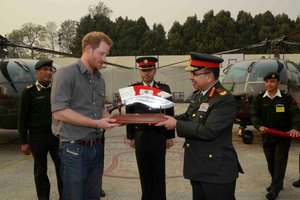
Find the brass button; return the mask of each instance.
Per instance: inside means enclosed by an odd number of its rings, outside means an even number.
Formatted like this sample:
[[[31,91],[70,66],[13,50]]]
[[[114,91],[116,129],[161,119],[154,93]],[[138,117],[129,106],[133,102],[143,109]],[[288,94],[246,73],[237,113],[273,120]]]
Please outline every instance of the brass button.
[[[193,117],[195,117],[196,116],[195,112],[192,116]]]
[[[213,158],[213,157],[210,153],[209,158]]]
[[[201,114],[200,116],[201,120],[203,117]]]
[[[186,147],[189,147],[191,145],[188,143],[187,142]]]

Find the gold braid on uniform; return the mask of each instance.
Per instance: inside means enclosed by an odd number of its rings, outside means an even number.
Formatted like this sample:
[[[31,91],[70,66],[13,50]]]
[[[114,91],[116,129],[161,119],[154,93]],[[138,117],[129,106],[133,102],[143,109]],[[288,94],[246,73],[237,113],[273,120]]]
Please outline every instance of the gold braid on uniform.
[[[228,91],[223,88],[218,88],[217,87],[216,92],[219,96],[224,96],[228,95]]]
[[[29,89],[33,87],[35,85],[32,84],[30,84],[26,86],[26,89]]]
[[[144,84],[140,81],[136,81],[138,82],[133,82],[128,85],[128,86],[132,86]]]

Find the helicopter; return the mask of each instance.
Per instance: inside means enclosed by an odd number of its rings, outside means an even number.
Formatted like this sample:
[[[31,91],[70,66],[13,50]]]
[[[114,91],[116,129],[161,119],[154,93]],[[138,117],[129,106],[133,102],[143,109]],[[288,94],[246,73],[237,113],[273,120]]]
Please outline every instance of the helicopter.
[[[286,46],[296,45],[300,46],[300,42],[296,42],[300,39],[300,31],[296,31],[283,37],[271,40],[265,40],[259,43],[247,46],[243,48],[231,50],[219,53],[220,54],[231,53],[253,48],[268,47],[274,55],[273,57],[265,58],[264,56],[258,59],[242,61],[228,66],[223,70],[225,76],[221,83],[227,89],[234,95],[237,103],[236,122],[240,125],[238,133],[239,136],[243,136],[243,142],[247,144],[252,143],[253,137],[252,131],[246,129],[248,125],[251,125],[251,111],[253,98],[259,94],[265,91],[265,87],[264,76],[269,72],[278,72],[280,75],[280,85],[279,89],[284,92],[291,94],[298,103],[300,102],[300,66],[292,61],[281,59],[279,55],[283,53]]]

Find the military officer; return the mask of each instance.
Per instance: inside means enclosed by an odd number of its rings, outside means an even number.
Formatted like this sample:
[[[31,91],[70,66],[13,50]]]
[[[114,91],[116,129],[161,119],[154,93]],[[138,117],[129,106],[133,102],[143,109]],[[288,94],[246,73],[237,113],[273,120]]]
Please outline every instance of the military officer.
[[[190,66],[185,69],[191,72],[189,77],[195,90],[192,96],[190,105],[185,113],[174,117],[166,116],[166,121],[157,124],[156,126],[164,126],[169,130],[177,129],[177,136],[185,138],[184,149],[185,149],[184,158],[184,178],[189,179],[192,186],[193,200],[235,200],[235,192],[236,180],[238,176],[238,171],[242,171],[238,161],[237,154],[232,143],[232,129],[235,118],[236,108],[235,100],[232,94],[223,87],[218,80],[220,63],[224,61],[221,58],[206,54],[191,52]]]
[[[140,178],[142,193],[142,200],[166,200],[165,165],[166,148],[169,148],[175,144],[175,135],[174,130],[167,130],[163,127],[156,127],[152,125],[131,125],[127,125],[127,139],[129,139],[131,147],[135,148],[136,157]],[[156,67],[157,57],[149,57],[140,57],[136,59],[141,77],[142,81],[131,84],[130,86],[139,85],[143,85],[156,88],[166,92],[171,93],[169,86],[162,82],[153,80],[156,73]],[[126,106],[126,113],[159,113],[163,112],[171,116],[174,116],[174,108],[170,108],[165,110],[154,109],[138,102],[137,104]]]
[[[49,59],[41,60],[36,63],[35,67],[37,78],[35,84],[30,85],[23,91],[20,102],[19,111],[19,118],[18,127],[21,140],[21,150],[24,154],[28,154],[32,153],[34,160],[34,177],[37,194],[39,200],[45,200],[49,199],[50,193],[50,183],[47,174],[47,154],[49,153],[54,163],[56,171],[58,190],[61,197],[62,183],[60,175],[60,161],[58,153],[59,141],[52,133],[51,124],[52,119],[51,114],[50,96],[51,90],[51,83],[52,75],[56,70],[53,65],[53,61]]]
[[[268,170],[271,176],[271,183],[267,189],[266,199],[276,199],[279,193],[282,189],[288,158],[288,154],[291,142],[292,139],[266,134],[268,128],[276,129],[282,131],[288,132],[293,136],[299,135],[300,117],[300,112],[297,106],[297,102],[293,98],[293,97],[279,90],[280,80],[280,75],[276,72],[268,72],[264,78],[266,90],[265,92],[258,95],[254,100],[251,120],[256,129],[260,131],[263,135],[263,149],[268,165]]]

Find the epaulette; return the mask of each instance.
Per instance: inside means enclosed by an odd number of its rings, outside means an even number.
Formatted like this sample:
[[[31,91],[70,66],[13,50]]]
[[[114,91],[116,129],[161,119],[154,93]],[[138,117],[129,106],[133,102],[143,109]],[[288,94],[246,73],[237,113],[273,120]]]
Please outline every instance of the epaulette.
[[[141,85],[143,83],[139,81],[135,82],[133,82],[128,85],[128,86]]]
[[[29,84],[31,85],[28,85],[27,84],[26,89],[29,89],[33,87],[35,85],[33,84]]]
[[[225,89],[220,87],[220,88],[215,89],[216,93],[220,95],[218,96],[224,96],[228,95],[228,91]]]
[[[157,83],[158,84],[163,85],[167,85],[167,86],[169,85],[164,82],[160,81],[156,81]]]

